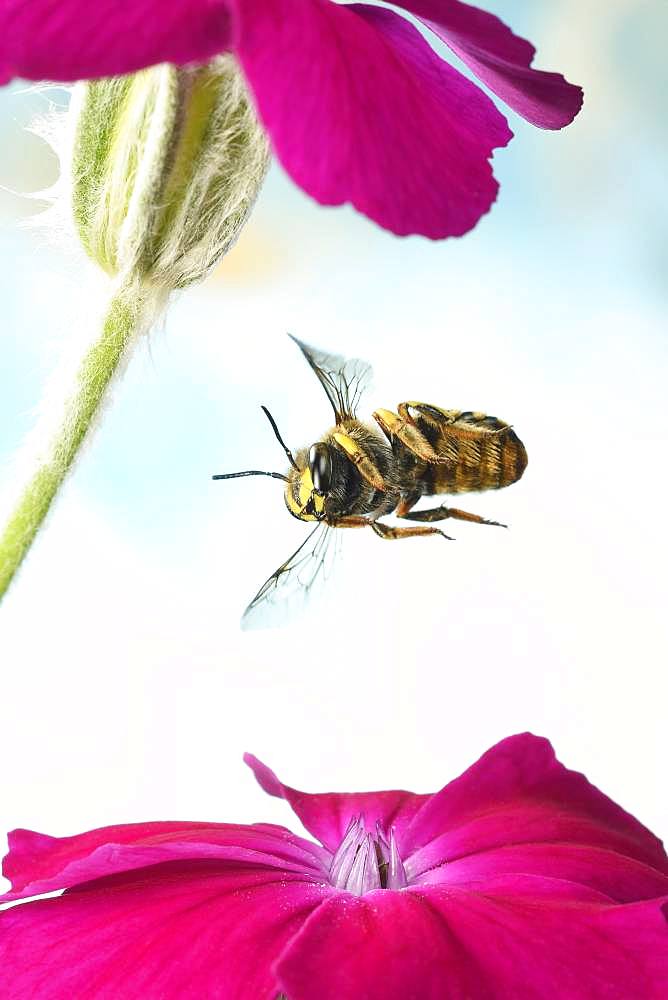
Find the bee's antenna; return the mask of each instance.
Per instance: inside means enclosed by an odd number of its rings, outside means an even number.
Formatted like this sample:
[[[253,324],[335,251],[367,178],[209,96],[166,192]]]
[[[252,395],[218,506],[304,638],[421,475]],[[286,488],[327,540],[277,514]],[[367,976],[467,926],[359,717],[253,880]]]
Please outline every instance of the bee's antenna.
[[[275,435],[278,441],[282,447],[291,465],[295,470],[300,471],[291,452],[283,441],[279,432],[275,421],[268,409],[263,404],[261,407],[271,425]]]
[[[288,477],[279,473],[254,470],[245,471],[227,474],[217,474],[212,476],[212,480],[224,480],[249,476],[262,475],[288,482]]]

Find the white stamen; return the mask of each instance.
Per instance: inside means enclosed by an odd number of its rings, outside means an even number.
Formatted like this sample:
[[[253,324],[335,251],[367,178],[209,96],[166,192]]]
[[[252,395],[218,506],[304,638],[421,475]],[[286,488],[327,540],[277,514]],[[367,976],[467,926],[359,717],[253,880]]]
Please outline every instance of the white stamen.
[[[376,889],[385,888],[397,890],[407,886],[407,877],[397,846],[394,828],[391,829],[389,842],[379,823],[376,823],[375,836],[366,832],[363,818],[359,816],[351,819],[340,845],[333,857],[329,874],[331,884],[337,888],[344,889],[359,896]]]
[[[396,890],[407,886],[407,879],[405,869],[397,848],[394,828],[392,827],[390,837],[390,845],[389,864],[387,880],[387,888]]]

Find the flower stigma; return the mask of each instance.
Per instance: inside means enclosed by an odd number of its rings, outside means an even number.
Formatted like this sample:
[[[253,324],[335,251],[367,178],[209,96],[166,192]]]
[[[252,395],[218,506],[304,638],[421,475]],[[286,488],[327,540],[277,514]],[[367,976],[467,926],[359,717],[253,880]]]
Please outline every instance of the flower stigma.
[[[377,821],[374,835],[367,833],[362,815],[352,818],[341,842],[333,857],[329,872],[329,880],[334,887],[346,890],[358,896],[377,889],[399,890],[407,885],[406,872],[397,847],[394,828],[390,830],[389,840]]]

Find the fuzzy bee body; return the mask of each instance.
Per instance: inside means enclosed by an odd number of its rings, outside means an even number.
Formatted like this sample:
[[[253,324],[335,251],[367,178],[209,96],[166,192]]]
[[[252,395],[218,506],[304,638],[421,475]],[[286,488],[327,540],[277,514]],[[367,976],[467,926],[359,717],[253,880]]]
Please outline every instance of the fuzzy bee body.
[[[438,534],[448,538],[441,530],[425,523],[453,519],[491,525],[500,524],[444,504],[430,509],[413,510],[422,497],[499,489],[519,481],[527,465],[526,449],[510,425],[497,418],[477,411],[446,410],[434,405],[413,401],[398,404],[396,412],[379,408],[373,414],[374,424],[366,424],[357,419],[355,409],[371,370],[367,364],[326,355],[295,341],[326,392],[335,414],[335,424],[320,439],[294,456],[285,445],[269,412],[263,408],[291,464],[287,474],[251,471],[213,477],[220,478],[261,474],[284,480],[286,507],[297,519],[317,524],[301,547],[268,579],[246,610],[244,621],[265,604],[283,599],[291,589],[306,594],[317,577],[322,577],[332,528],[369,527],[381,538],[392,539]],[[379,519],[390,514],[407,521],[424,523],[397,527],[386,524]]]
[[[400,496],[398,465],[392,449],[375,429],[355,419],[343,421],[324,434],[320,441],[310,448],[302,449],[296,455],[297,469],[289,469],[285,493],[286,506],[292,515],[302,520],[320,520],[320,511],[313,513],[306,509],[313,487],[313,477],[309,459],[310,454],[319,444],[323,449],[322,454],[327,454],[331,469],[324,504],[325,520],[332,524],[350,516],[380,516],[393,510]],[[356,443],[367,460],[381,476],[385,487],[381,489],[369,482],[360,472],[353,460],[342,449],[334,436],[343,434]]]
[[[435,452],[445,460],[434,463],[420,461],[405,447],[400,460],[403,476],[412,478],[420,488],[420,495],[452,494],[500,489],[512,484],[520,479],[527,465],[527,455],[523,444],[509,425],[495,417],[478,412],[450,410],[436,411],[435,407],[428,408],[444,416],[444,420],[431,422],[416,413],[415,421],[418,428],[428,440]]]
[[[381,431],[354,418],[344,419],[328,432],[310,449],[303,449],[297,454],[296,467],[289,470],[285,501],[292,515],[303,520],[324,520],[332,526],[347,526],[346,519],[362,517],[374,520],[392,513],[407,519],[411,509],[421,497],[498,489],[515,483],[522,475],[527,464],[527,456],[523,444],[509,425],[495,417],[472,411],[442,410],[426,403],[401,403],[397,414],[381,409],[374,414]],[[323,465],[317,490],[314,481],[314,461]]]

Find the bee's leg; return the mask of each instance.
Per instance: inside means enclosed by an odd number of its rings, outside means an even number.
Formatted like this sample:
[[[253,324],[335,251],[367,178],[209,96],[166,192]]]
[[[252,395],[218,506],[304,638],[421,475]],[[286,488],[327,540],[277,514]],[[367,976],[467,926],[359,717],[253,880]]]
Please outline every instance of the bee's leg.
[[[397,408],[400,417],[405,421],[415,424],[416,420],[410,412],[411,409],[416,410],[420,418],[432,426],[440,428],[445,425],[455,422],[461,411],[457,410],[445,410],[430,404],[426,404],[418,401],[408,401],[399,404]]]
[[[328,523],[333,527],[349,528],[368,527],[372,522],[366,517],[359,515],[349,515],[338,518],[329,520]]]
[[[386,409],[379,409],[372,414],[390,442],[396,437],[408,450],[424,461],[435,464],[441,460],[427,439],[417,427],[407,413],[400,416]]]
[[[333,435],[334,440],[356,467],[360,474],[374,489],[385,492],[387,487],[380,471],[374,462],[358,443],[347,434],[335,431]]]
[[[480,433],[480,427],[475,423],[467,426],[461,422],[462,410],[445,410],[435,406],[415,401],[410,401],[398,405],[398,411],[401,417],[414,423],[420,423],[424,428],[425,424],[438,432],[441,448],[447,450],[450,436],[453,432],[450,428],[456,423],[456,434],[458,440],[476,440]],[[459,453],[456,449],[453,454],[439,454],[439,462],[449,461],[455,464],[458,459]],[[482,420],[487,419],[485,414],[481,413],[476,415]],[[417,417],[412,414],[410,410],[416,411]]]
[[[405,517],[407,514],[421,498],[422,493],[416,490],[415,492],[402,495],[398,504],[394,512],[397,517]]]
[[[343,528],[371,527],[376,534],[383,539],[392,540],[400,538],[439,534],[449,540],[453,540],[439,529],[428,527],[395,527],[384,524],[359,515],[348,515],[329,522],[332,527]]]
[[[395,513],[400,517],[411,521],[430,522],[437,521],[449,518],[481,524],[506,527],[508,526],[502,523],[485,519],[477,515],[455,508],[449,508],[445,506],[441,506],[431,509],[402,513],[400,506]]]
[[[460,410],[445,410],[430,404],[426,404],[414,401],[409,401],[398,406],[399,415],[404,419],[417,423],[416,418],[410,413],[410,409],[417,411],[418,419],[443,432],[448,425],[457,423],[457,432],[459,437],[474,437],[482,430],[492,436],[500,436],[508,434],[513,428],[508,424],[488,414],[481,412],[464,412]],[[471,423],[467,430],[466,423]]]
[[[439,529],[428,527],[399,527],[391,526],[375,521],[371,521],[370,523],[373,530],[379,537],[388,540],[437,534],[449,540],[454,540]]]

